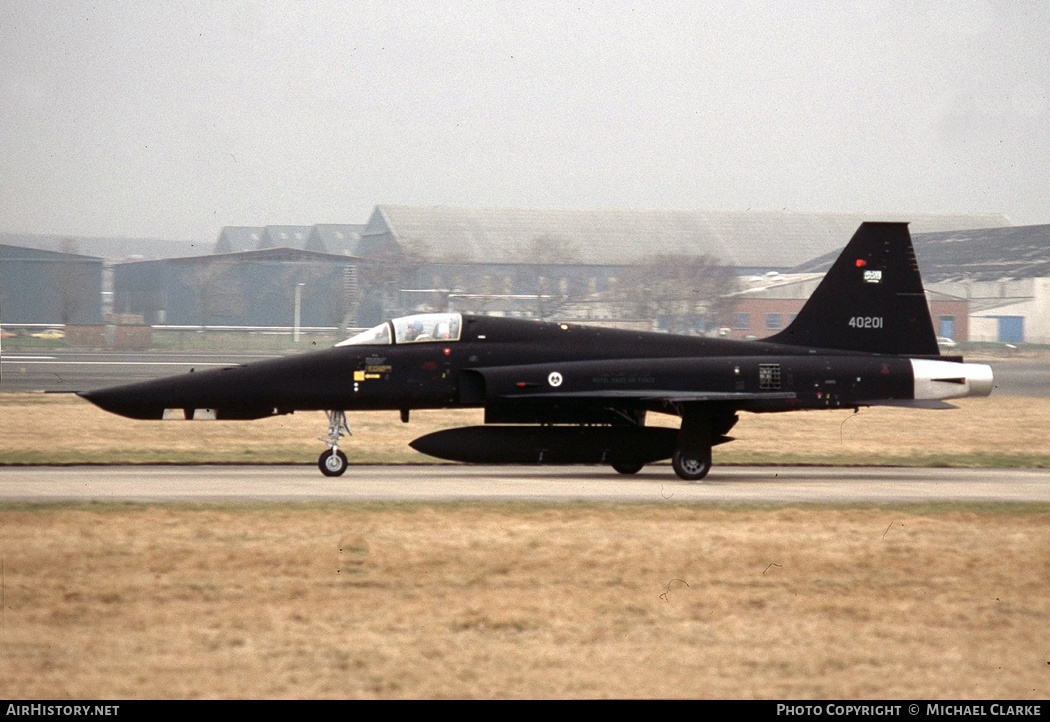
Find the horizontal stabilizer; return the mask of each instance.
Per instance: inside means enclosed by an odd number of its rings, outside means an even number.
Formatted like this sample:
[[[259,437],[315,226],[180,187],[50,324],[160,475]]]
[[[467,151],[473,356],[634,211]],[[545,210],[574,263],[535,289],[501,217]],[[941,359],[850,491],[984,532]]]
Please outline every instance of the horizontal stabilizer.
[[[908,408],[915,408],[931,410],[946,410],[957,409],[958,407],[940,400],[932,399],[885,399],[876,401],[865,401],[860,405],[869,406],[886,406]]]

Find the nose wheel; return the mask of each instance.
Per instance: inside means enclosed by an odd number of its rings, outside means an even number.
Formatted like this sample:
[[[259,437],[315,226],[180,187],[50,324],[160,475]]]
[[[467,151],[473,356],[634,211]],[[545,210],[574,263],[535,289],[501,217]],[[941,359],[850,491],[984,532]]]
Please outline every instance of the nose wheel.
[[[348,461],[346,455],[340,450],[333,448],[322,453],[318,461],[318,466],[320,470],[325,476],[332,477],[336,477],[341,475],[345,472],[348,465]]]

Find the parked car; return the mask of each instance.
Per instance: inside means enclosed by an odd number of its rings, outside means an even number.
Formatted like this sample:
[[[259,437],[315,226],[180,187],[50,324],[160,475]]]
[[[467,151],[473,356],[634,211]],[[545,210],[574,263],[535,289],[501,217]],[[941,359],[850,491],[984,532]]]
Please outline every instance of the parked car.
[[[57,340],[64,338],[64,330],[52,328],[31,334],[32,337],[36,338]]]
[[[950,338],[941,336],[936,339],[938,345],[941,351],[953,351],[958,347],[958,343]]]

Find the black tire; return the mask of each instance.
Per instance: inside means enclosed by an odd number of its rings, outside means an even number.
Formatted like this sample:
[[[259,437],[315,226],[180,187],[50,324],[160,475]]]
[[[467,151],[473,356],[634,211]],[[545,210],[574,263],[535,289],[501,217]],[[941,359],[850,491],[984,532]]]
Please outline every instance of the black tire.
[[[645,464],[641,462],[632,462],[623,461],[619,462],[615,462],[611,464],[612,468],[617,472],[624,475],[632,475],[638,473],[643,468]]]
[[[712,465],[711,451],[709,447],[705,450],[693,451],[676,450],[672,459],[673,469],[680,478],[687,481],[698,481],[704,478],[710,470]]]
[[[331,449],[322,453],[318,461],[318,466],[320,470],[325,476],[332,477],[340,476],[347,470],[348,462],[346,455],[337,449]]]

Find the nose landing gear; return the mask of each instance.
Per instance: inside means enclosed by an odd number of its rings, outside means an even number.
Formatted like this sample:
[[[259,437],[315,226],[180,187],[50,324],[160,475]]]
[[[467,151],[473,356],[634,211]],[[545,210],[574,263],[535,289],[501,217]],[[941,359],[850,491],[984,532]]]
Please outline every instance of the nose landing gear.
[[[346,419],[345,412],[340,410],[330,410],[326,412],[329,422],[328,436],[317,437],[331,448],[322,453],[318,461],[318,467],[325,476],[334,477],[342,475],[346,470],[348,463],[347,457],[338,447],[340,439],[344,436],[352,434]]]

